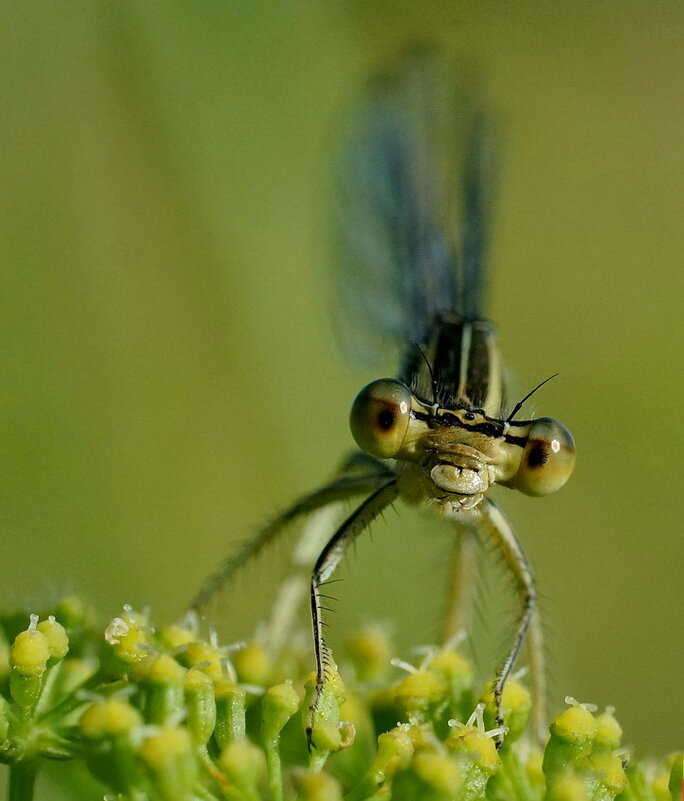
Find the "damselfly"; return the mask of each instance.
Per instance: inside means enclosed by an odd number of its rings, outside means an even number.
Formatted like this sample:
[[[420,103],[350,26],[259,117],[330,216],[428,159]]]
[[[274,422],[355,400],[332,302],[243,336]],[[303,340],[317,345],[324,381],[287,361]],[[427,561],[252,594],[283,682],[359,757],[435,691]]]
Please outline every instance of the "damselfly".
[[[548,417],[522,421],[515,419],[528,395],[507,411],[502,370],[493,326],[483,315],[484,265],[488,240],[487,216],[492,184],[492,149],[488,117],[479,98],[461,88],[426,52],[407,55],[392,73],[375,79],[370,85],[346,147],[339,174],[339,200],[336,227],[337,255],[343,279],[338,295],[354,320],[346,338],[357,351],[369,330],[384,346],[390,341],[406,344],[398,378],[376,380],[361,390],[353,403],[350,421],[352,434],[363,452],[346,461],[346,469],[331,482],[301,499],[246,543],[211,577],[192,605],[198,610],[254,554],[277,536],[287,522],[361,494],[366,497],[330,537],[312,568],[310,592],[317,683],[309,712],[308,737],[316,720],[318,701],[335,667],[324,637],[321,585],[329,580],[351,542],[388,506],[400,498],[411,504],[426,504],[442,517],[468,529],[475,527],[496,546],[512,575],[522,604],[509,650],[495,677],[493,693],[500,727],[502,692],[527,634],[530,648],[530,664],[538,720],[543,718],[544,679],[541,635],[534,582],[528,561],[510,523],[487,494],[495,483],[540,496],[562,487],[573,469],[575,454],[572,436],[562,424]],[[444,636],[453,634],[462,576],[456,576]]]

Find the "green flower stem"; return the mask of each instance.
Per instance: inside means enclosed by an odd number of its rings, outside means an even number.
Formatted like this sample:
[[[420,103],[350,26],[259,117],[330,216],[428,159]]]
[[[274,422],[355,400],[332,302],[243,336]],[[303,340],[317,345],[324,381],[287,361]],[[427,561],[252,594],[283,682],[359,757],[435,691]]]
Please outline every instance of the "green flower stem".
[[[241,741],[235,741],[226,747],[219,758],[218,766],[224,773],[228,780],[225,796],[230,801],[261,801],[257,788],[261,764],[261,756],[257,747],[246,739]]]
[[[296,711],[299,705],[299,699],[291,684],[284,683],[269,688],[264,697],[262,703],[261,737],[263,750],[265,755],[270,792],[272,801],[283,801],[283,791],[281,761],[279,749],[279,741],[283,727]]]
[[[381,777],[366,776],[355,788],[345,795],[345,801],[368,801],[377,793],[382,782]]]
[[[517,752],[509,748],[501,749],[500,756],[503,768],[501,775],[506,777],[511,791],[506,798],[514,798],[518,801],[529,801],[537,796],[533,789],[525,769],[521,763]],[[498,779],[498,775],[494,777]]]
[[[407,767],[414,752],[413,744],[409,735],[405,729],[399,726],[390,731],[379,735],[378,740],[378,749],[368,772],[357,786],[345,796],[345,801],[369,801],[377,792],[381,786],[392,779],[397,770]]]
[[[62,661],[48,667],[45,674],[40,697],[34,710],[34,716],[39,717],[43,711],[49,708],[54,700],[54,692],[56,684],[58,683],[64,662]]]
[[[43,687],[43,677],[35,675],[23,675],[17,672],[13,671],[10,675],[10,694],[19,709],[22,716],[25,720],[30,720]]]
[[[313,750],[309,759],[308,764],[309,770],[313,773],[319,773],[324,767],[329,755],[329,751],[318,752],[320,751]]]
[[[8,797],[9,801],[32,801],[38,768],[38,760],[34,758],[17,761],[11,764],[9,775],[9,792]]]
[[[655,795],[648,783],[641,767],[637,765],[629,765],[626,770],[629,781],[629,785],[623,794],[623,801],[655,801]]]
[[[194,794],[193,801],[197,800],[198,801],[218,801],[218,798],[223,796],[218,796],[214,794],[207,788],[199,784],[194,790]]]
[[[272,687],[267,690],[262,702],[262,715],[261,730],[262,738],[267,741],[276,741],[280,735],[284,726],[296,711],[299,705],[299,699],[296,692],[290,684],[284,683]]]
[[[246,729],[245,716],[245,691],[234,683],[224,680],[215,684],[216,722],[214,733],[214,739],[221,750],[231,743],[244,739]]]
[[[283,792],[282,777],[281,760],[277,741],[271,741],[263,744],[266,762],[270,794],[272,801],[283,801]]]
[[[487,788],[488,801],[509,801],[509,799],[515,799],[515,801],[531,801],[535,796],[531,793],[526,796],[521,796],[517,790],[517,788],[508,771],[501,771],[492,777]]]
[[[216,801],[217,798],[222,798],[225,793],[222,785],[218,778],[215,764],[208,752],[207,747],[196,747],[195,752],[199,767],[203,774],[207,786],[197,783],[195,791],[197,797],[206,801]],[[214,792],[208,788],[214,788]]]

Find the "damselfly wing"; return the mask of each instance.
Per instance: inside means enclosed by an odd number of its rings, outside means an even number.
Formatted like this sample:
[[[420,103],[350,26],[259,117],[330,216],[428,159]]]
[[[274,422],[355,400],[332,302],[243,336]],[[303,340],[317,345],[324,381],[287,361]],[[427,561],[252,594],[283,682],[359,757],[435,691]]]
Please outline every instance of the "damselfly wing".
[[[513,578],[521,604],[507,655],[497,671],[493,692],[500,727],[502,691],[527,636],[537,721],[543,720],[544,682],[541,629],[531,568],[509,521],[487,493],[495,483],[531,495],[545,495],[561,487],[572,472],[575,456],[573,439],[565,427],[554,419],[516,420],[524,399],[508,410],[494,325],[483,316],[485,267],[495,154],[489,117],[480,95],[429,52],[408,53],[391,72],[372,79],[356,112],[339,165],[335,249],[340,281],[336,292],[347,323],[341,334],[348,349],[364,360],[376,349],[405,348],[397,377],[375,380],[361,390],[352,405],[350,427],[361,452],[347,460],[336,479],[301,499],[245,543],[210,579],[191,606],[200,610],[248,559],[277,537],[290,521],[340,506],[339,502],[358,497],[361,501],[321,547],[310,575],[310,599],[317,684],[309,711],[308,737],[315,725],[319,700],[335,669],[332,654],[324,638],[321,586],[329,580],[350,544],[369,527],[375,517],[397,500],[424,505],[460,528],[476,529],[498,550]],[[446,638],[453,633],[461,591],[456,585],[444,629]]]

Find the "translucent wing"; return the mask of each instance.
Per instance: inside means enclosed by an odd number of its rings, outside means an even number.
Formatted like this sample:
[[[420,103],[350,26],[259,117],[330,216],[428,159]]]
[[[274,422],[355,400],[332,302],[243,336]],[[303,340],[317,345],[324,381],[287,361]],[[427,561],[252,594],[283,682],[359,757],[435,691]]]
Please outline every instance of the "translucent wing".
[[[427,49],[413,50],[402,58],[393,71],[371,81],[357,111],[350,113],[349,129],[337,163],[333,233],[336,268],[335,300],[341,317],[339,331],[344,348],[360,363],[375,363],[387,353],[387,347],[422,341],[435,316],[450,311],[468,319],[481,318],[483,271],[487,242],[487,214],[491,193],[492,171],[487,118],[472,83]]]

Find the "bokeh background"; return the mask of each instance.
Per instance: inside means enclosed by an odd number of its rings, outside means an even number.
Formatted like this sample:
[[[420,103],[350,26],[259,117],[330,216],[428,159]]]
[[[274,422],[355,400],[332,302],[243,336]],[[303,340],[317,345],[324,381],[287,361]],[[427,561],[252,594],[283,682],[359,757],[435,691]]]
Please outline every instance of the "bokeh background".
[[[0,556],[3,603],[78,590],[109,615],[123,604],[152,605],[159,621],[178,615],[212,566],[259,523],[326,478],[351,442],[346,421],[351,398],[375,374],[354,372],[335,349],[325,238],[326,176],[333,137],[347,103],[365,77],[415,37],[442,40],[483,73],[506,126],[506,149],[492,256],[491,317],[497,322],[505,354],[523,389],[558,371],[533,407],[568,424],[580,450],[575,476],[563,491],[547,499],[500,496],[529,552],[545,602],[557,696],[615,705],[629,744],[658,754],[681,745],[682,697],[682,430],[682,205],[684,13],[679,0],[552,3],[446,2],[125,2],[4,3],[0,42],[0,222],[2,233],[0,299]],[[389,516],[360,547],[340,593],[340,626],[391,615],[404,648],[436,632],[435,576],[429,536]],[[258,583],[245,594],[260,599]]]

